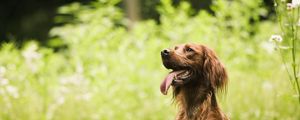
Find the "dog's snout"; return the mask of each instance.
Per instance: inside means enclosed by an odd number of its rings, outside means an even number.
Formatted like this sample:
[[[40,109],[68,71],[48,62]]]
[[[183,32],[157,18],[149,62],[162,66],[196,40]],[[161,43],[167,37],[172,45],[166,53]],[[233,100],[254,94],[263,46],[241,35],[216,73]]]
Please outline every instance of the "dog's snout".
[[[166,49],[162,50],[161,53],[162,57],[166,57],[170,55],[170,50]]]

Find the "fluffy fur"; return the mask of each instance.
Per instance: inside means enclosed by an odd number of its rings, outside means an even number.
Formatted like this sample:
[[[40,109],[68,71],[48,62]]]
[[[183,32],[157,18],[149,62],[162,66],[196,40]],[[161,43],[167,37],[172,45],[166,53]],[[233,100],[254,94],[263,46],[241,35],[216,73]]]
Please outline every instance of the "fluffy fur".
[[[227,120],[228,118],[225,114],[221,112],[217,102],[216,95],[217,91],[222,91],[226,90],[227,80],[227,73],[223,65],[219,60],[216,55],[214,51],[207,47],[203,45],[193,44],[183,44],[177,46],[173,49],[164,49],[161,53],[163,64],[167,69],[171,69],[175,73],[174,71],[186,71],[187,75],[185,77],[181,77],[178,73],[174,78],[171,85],[173,88],[173,95],[175,100],[179,107],[179,111],[176,117],[176,120]]]

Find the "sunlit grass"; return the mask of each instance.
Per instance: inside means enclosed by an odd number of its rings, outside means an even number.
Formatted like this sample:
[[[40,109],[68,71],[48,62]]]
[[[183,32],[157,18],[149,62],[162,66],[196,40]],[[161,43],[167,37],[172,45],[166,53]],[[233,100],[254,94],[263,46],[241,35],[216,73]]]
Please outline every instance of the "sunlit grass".
[[[220,107],[232,120],[256,120],[273,119],[296,120],[300,118],[299,106],[297,106],[297,99],[289,83],[280,59],[276,54],[271,43],[267,42],[271,33],[279,30],[274,21],[256,21],[250,24],[249,18],[257,17],[260,10],[254,11],[250,8],[259,8],[259,0],[243,3],[248,0],[232,2],[233,6],[226,6],[230,3],[218,0],[214,8],[216,12],[216,17],[202,11],[194,17],[188,16],[189,8],[185,3],[177,9],[161,6],[161,23],[157,24],[152,20],[139,22],[130,32],[125,29],[126,21],[122,16],[122,12],[115,8],[112,4],[99,2],[95,7],[76,7],[80,12],[73,13],[76,17],[76,22],[52,29],[51,34],[55,40],[60,40],[67,48],[54,52],[53,48],[42,47],[34,42],[30,42],[19,50],[12,44],[3,44],[0,51],[0,119],[9,120],[41,120],[45,119],[64,120],[80,120],[84,119],[99,120],[167,120],[175,118],[177,107],[172,103],[171,94],[165,96],[160,93],[159,86],[161,81],[169,71],[161,65],[160,50],[180,43],[193,42],[205,44],[214,49],[226,67],[229,74],[229,81],[227,94],[219,97]],[[115,11],[115,14],[106,14],[108,11]],[[227,16],[231,16],[235,19],[227,20]],[[240,11],[246,12],[245,16]]]

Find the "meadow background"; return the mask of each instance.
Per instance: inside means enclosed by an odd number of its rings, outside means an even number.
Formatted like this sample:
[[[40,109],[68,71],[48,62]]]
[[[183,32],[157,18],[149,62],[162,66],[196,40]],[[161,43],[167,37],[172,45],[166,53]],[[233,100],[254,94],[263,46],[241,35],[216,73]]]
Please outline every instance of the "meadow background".
[[[191,42],[204,44],[215,50],[221,60],[225,65],[229,74],[228,90],[226,95],[219,95],[218,100],[223,111],[233,120],[300,120],[300,105],[297,99],[297,94],[290,83],[279,56],[269,39],[272,34],[279,34],[280,30],[274,14],[266,19],[261,19],[261,16],[266,16],[268,10],[262,0],[213,0],[211,7],[213,13],[202,10],[195,12],[187,2],[183,1],[177,6],[171,6],[171,0],[161,0],[156,8],[160,14],[159,23],[152,19],[137,21],[131,29],[127,27],[130,23],[123,10],[116,6],[121,0],[99,0],[86,4],[74,3],[60,7],[56,13],[72,15],[72,19],[68,19],[64,16],[57,15],[56,20],[62,25],[51,28],[47,45],[42,45],[34,39],[28,40],[22,45],[18,46],[13,42],[2,42],[0,50],[0,120],[7,120],[170,120],[174,119],[176,112],[176,106],[172,104],[171,95],[165,96],[160,93],[159,86],[168,71],[161,65],[160,50],[182,43]]]

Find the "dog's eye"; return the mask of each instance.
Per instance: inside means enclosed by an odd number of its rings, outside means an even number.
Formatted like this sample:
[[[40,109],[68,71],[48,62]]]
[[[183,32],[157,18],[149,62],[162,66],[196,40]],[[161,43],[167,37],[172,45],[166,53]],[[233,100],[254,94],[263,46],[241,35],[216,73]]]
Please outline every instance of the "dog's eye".
[[[190,52],[195,51],[193,49],[189,48],[186,49],[187,52]]]
[[[173,49],[177,50],[178,48],[178,46],[174,46],[176,47]]]

